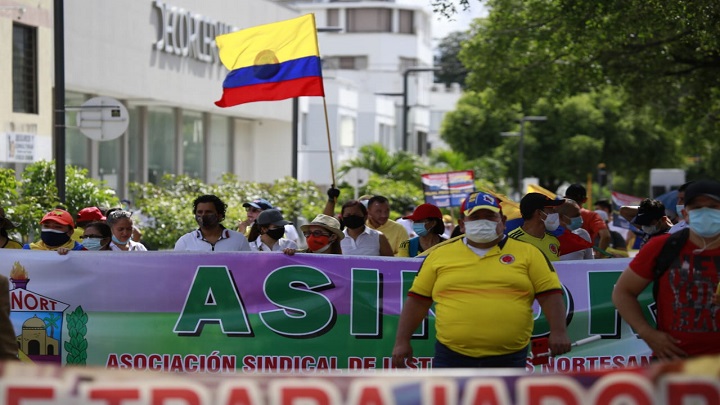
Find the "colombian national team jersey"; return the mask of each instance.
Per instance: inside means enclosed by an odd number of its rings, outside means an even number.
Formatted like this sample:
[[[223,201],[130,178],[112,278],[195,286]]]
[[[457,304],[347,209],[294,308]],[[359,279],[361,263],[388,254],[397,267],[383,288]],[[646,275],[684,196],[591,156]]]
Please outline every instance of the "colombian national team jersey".
[[[506,237],[481,258],[466,246],[464,239],[458,239],[439,247],[428,255],[421,267],[409,294],[432,299],[435,303],[437,340],[455,352],[474,357],[482,357],[506,354],[519,351],[528,345],[533,327],[532,303],[538,295],[561,292],[560,282],[552,266],[539,250],[532,246]]]
[[[678,346],[690,356],[720,353],[720,306],[712,304],[712,298],[720,280],[718,273],[720,265],[720,248],[710,249],[697,254],[692,252],[700,247],[688,240],[680,253],[680,260],[673,263],[659,280],[657,307],[657,329],[666,332],[679,341]],[[641,277],[650,280],[654,279],[653,270],[658,255],[670,235],[666,234],[651,238],[629,265],[630,269]]]
[[[560,256],[560,242],[555,236],[545,233],[544,238],[538,238],[526,233],[520,226],[508,234],[509,237],[518,240],[529,243],[541,250],[542,253],[551,261],[558,261]]]

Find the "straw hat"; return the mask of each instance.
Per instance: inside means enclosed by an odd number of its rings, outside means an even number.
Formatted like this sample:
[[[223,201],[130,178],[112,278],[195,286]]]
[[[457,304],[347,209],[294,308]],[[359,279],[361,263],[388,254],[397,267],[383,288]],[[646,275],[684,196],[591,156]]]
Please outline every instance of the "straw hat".
[[[343,232],[341,231],[339,222],[336,218],[322,214],[318,214],[312,222],[301,226],[301,232],[308,232],[310,226],[319,226],[334,234],[338,237],[338,240],[342,240],[345,236]]]

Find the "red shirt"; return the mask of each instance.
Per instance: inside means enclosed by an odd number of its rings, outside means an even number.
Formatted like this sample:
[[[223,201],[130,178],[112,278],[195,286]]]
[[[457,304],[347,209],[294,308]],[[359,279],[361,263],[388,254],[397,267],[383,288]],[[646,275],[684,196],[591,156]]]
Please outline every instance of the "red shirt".
[[[605,222],[600,215],[593,211],[581,208],[580,212],[583,222],[582,228],[586,230],[590,235],[591,241],[595,241],[595,240],[598,235],[599,231],[603,229],[608,229]]]
[[[720,248],[704,251],[695,255],[692,251],[701,248],[688,240],[680,254],[680,261],[671,265],[659,280],[657,303],[657,329],[667,333],[681,342],[677,345],[691,356],[720,353],[720,306],[711,303],[719,281],[718,270],[720,266]],[[632,271],[646,279],[654,280],[653,269],[657,256],[670,234],[657,236],[649,240],[629,265]]]

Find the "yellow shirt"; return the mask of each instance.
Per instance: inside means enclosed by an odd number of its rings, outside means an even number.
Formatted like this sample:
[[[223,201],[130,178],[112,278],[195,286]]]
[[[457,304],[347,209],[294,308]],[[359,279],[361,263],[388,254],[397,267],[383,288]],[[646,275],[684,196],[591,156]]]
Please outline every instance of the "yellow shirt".
[[[538,238],[527,233],[520,227],[519,227],[507,234],[509,237],[518,240],[529,243],[536,247],[551,261],[558,261],[560,256],[560,242],[555,236],[545,233],[543,238]]]
[[[10,240],[9,238],[4,246],[0,246],[0,248],[11,249],[22,249],[22,244],[21,244],[18,242],[11,239]]]
[[[393,251],[393,254],[397,256],[399,247],[401,243],[409,239],[409,236],[405,227],[398,223],[392,220],[388,220],[385,224],[377,228],[375,228],[371,225],[369,220],[366,222],[366,226],[370,228],[382,232],[386,236]]]
[[[81,236],[83,235],[84,231],[84,229],[79,227],[76,227],[74,231],[72,236],[71,237],[72,240],[81,244],[82,244],[82,240]]]
[[[485,357],[512,353],[524,349],[529,343],[533,327],[533,317],[532,304],[538,295],[561,291],[561,284],[552,266],[538,249],[528,244],[505,238],[481,257],[471,250],[462,239],[456,239],[436,248],[424,261],[409,293],[430,298],[435,302],[436,326],[436,336],[438,341],[458,353],[473,357]]]

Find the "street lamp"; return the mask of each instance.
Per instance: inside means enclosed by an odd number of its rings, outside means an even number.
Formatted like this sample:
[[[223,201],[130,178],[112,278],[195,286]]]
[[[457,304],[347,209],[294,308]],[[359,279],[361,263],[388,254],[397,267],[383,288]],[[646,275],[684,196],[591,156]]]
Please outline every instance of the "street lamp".
[[[520,136],[519,145],[518,168],[517,182],[517,186],[519,197],[522,197],[523,187],[522,188],[523,170],[524,140],[524,132],[525,122],[538,122],[547,120],[547,116],[523,116],[520,120],[520,132],[501,132],[501,136]]]
[[[434,72],[439,71],[442,69],[437,67],[432,68],[414,67],[405,70],[403,74],[403,89],[402,93],[403,99],[402,114],[402,136],[403,150],[406,151],[408,150],[408,116],[409,112],[408,99],[408,77],[411,73],[422,72]]]

